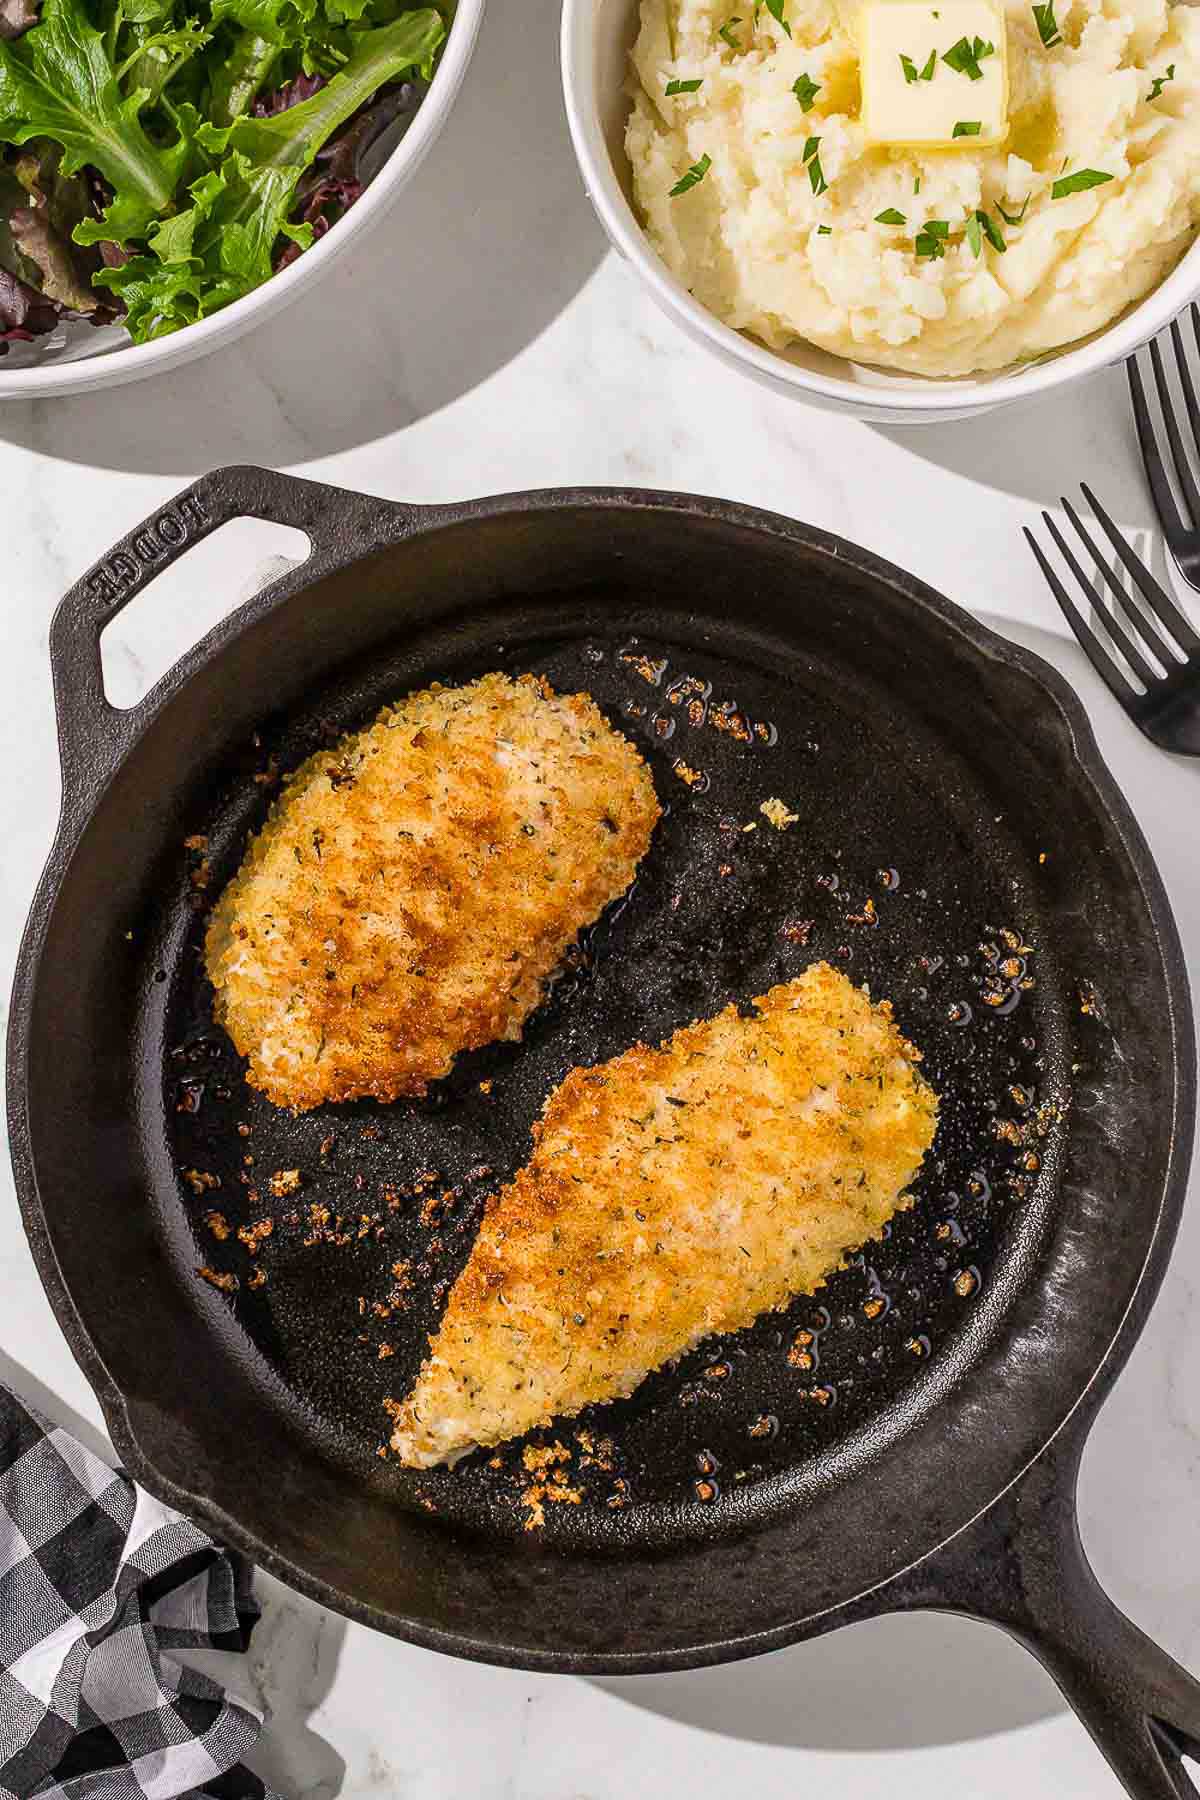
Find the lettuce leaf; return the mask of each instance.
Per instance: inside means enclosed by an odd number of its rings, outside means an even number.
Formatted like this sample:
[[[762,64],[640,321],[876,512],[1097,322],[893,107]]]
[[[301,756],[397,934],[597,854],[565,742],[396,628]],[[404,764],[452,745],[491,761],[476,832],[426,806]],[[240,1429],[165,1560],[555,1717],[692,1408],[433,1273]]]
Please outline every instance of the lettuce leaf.
[[[20,37],[0,35],[0,267],[9,277],[6,329],[24,337],[63,310],[105,319],[121,308],[135,342],[176,330],[249,293],[322,234],[357,200],[369,175],[368,155],[416,106],[446,36],[445,8],[399,0],[40,0],[0,0],[5,19],[29,24]]]
[[[432,8],[402,14],[394,23],[359,35],[347,65],[308,99],[270,116],[242,116],[226,127],[204,122],[195,128],[195,145],[211,159],[211,168],[186,190],[187,205],[147,230],[147,253],[133,256],[123,267],[100,270],[94,280],[120,296],[127,308],[127,327],[139,342],[187,325],[253,290],[272,275],[274,249],[282,236],[306,248],[313,238],[311,225],[291,223],[298,185],[326,142],[386,85],[416,67],[427,65],[444,37],[444,22]]]
[[[182,140],[165,147],[151,141],[139,118],[145,97],[141,89],[124,96],[100,33],[92,27],[79,0],[45,0],[40,23],[14,42],[0,42],[0,137],[20,146],[37,137],[51,137],[62,149],[62,171],[69,176],[87,165],[99,171],[114,193],[102,222],[88,221],[78,229],[79,242],[107,239],[120,243],[144,234],[173,208],[177,186],[186,165],[190,147]]]
[[[37,23],[36,0],[0,0],[0,39],[12,40],[21,36]]]

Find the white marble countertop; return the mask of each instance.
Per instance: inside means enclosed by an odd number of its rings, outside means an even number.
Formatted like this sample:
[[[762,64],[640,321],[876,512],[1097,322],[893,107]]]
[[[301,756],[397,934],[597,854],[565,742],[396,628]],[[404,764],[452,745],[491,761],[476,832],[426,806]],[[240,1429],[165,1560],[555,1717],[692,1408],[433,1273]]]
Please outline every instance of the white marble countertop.
[[[0,492],[4,497],[3,659],[0,668],[0,988],[6,996],[27,902],[53,831],[58,788],[45,634],[64,587],[133,523],[208,466],[255,461],[418,502],[545,484],[642,484],[736,497],[830,528],[900,563],[1054,661],[1082,693],[1102,745],[1157,854],[1200,986],[1200,769],[1157,754],[1128,725],[1065,634],[1018,530],[1082,477],[1092,483],[1142,548],[1155,549],[1122,376],[1113,373],[1048,404],[970,423],[893,433],[834,418],[764,393],[705,358],[656,312],[610,255],[583,197],[558,103],[555,0],[493,5],[463,96],[430,162],[384,226],[295,308],[218,358],[112,394],[0,407]],[[944,1618],[888,1619],[730,1669],[608,1682],[529,1676],[449,1661],[369,1633],[265,1581],[266,1610],[248,1670],[270,1712],[256,1764],[295,1800],[402,1795],[408,1800],[606,1800],[650,1790],[668,1800],[704,1793],[971,1796],[971,1800],[1100,1800],[1119,1788],[1034,1662],[992,1628]],[[1197,1183],[1162,1299],[1088,1447],[1081,1492],[1084,1539],[1102,1581],[1144,1628],[1200,1673],[1200,1289],[1200,1194]],[[243,595],[273,544],[263,528],[235,525],[193,555],[117,633],[109,668],[128,698]],[[0,1176],[0,1376],[96,1439],[100,1413],[52,1317],[24,1242],[5,1158]]]

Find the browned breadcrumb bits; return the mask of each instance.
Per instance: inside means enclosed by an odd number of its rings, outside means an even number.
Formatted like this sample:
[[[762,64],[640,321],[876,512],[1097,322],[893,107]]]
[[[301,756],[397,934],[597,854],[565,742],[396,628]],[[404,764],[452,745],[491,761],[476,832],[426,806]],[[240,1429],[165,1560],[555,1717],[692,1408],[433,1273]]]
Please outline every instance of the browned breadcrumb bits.
[[[264,1240],[272,1235],[274,1228],[273,1218],[266,1217],[249,1226],[240,1226],[237,1231],[238,1240],[247,1248],[252,1256],[257,1254]]]
[[[703,782],[705,778],[702,772],[693,768],[681,759],[677,759],[672,765],[673,771],[681,781],[690,788],[694,788]]]
[[[532,1531],[544,1525],[546,1503],[580,1505],[583,1498],[582,1492],[568,1483],[566,1466],[570,1463],[571,1453],[565,1445],[557,1441],[547,1446],[526,1445],[522,1458],[525,1471],[532,1477],[521,1492],[521,1504],[528,1510],[524,1530]]]
[[[847,922],[874,927],[878,925],[878,915],[874,900],[869,897],[864,902],[862,912],[857,914],[853,913],[847,915]]]
[[[799,821],[799,815],[790,811],[782,799],[777,797],[770,797],[762,802],[758,810],[775,829],[782,832]]]
[[[309,1220],[311,1229],[301,1242],[307,1247],[325,1240],[328,1235],[328,1227],[332,1216],[329,1207],[319,1202],[314,1202],[309,1205]]]
[[[204,1214],[204,1223],[218,1241],[224,1241],[230,1236],[231,1228],[224,1214],[218,1211],[213,1210]]]
[[[203,852],[208,848],[208,837],[201,834],[189,835],[184,840],[184,847],[189,850]]]
[[[261,1266],[256,1266],[248,1276],[247,1285],[250,1289],[258,1289],[265,1285],[268,1279],[266,1269]]]
[[[395,1353],[391,1343],[384,1342],[379,1345],[377,1354],[378,1360],[385,1360],[391,1358]]]
[[[873,1320],[879,1317],[885,1309],[885,1301],[881,1296],[873,1295],[863,1302],[862,1310],[867,1318]]]
[[[816,1362],[810,1350],[815,1338],[811,1331],[802,1329],[797,1332],[789,1349],[787,1359],[790,1366],[806,1372],[811,1371]]]
[[[576,1440],[582,1452],[579,1468],[597,1467],[604,1472],[611,1472],[615,1466],[615,1445],[613,1439],[609,1437],[596,1438],[592,1432],[585,1428],[576,1433]]]
[[[802,947],[807,945],[814,924],[813,920],[787,920],[781,928],[781,935],[789,942],[794,943]]]
[[[478,1091],[485,1096],[490,1095],[493,1089],[494,1083],[491,1078],[482,1080],[478,1084]]]
[[[181,1171],[183,1179],[187,1181],[197,1195],[201,1195],[209,1190],[220,1188],[221,1184],[220,1177],[210,1172],[190,1168]]]
[[[668,658],[653,658],[643,653],[631,650],[620,653],[620,661],[632,668],[650,685],[658,686],[668,666]]]
[[[275,1198],[281,1199],[299,1192],[301,1185],[301,1173],[298,1169],[278,1170],[272,1175],[269,1182],[270,1189]]]
[[[222,1292],[230,1294],[236,1291],[240,1284],[237,1275],[230,1272],[220,1272],[207,1265],[203,1265],[197,1268],[196,1273],[203,1279]]]

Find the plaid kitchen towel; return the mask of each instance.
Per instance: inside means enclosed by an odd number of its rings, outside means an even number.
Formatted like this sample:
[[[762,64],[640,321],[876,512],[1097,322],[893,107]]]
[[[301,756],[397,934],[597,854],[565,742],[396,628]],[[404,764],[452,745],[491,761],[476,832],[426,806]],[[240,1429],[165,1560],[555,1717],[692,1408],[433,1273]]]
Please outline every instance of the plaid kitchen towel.
[[[210,1648],[244,1651],[258,1613],[247,1565],[101,1461],[72,1437],[0,1385],[0,1800],[199,1800],[274,1800],[240,1761],[261,1730],[261,1713],[167,1655],[171,1649]]]

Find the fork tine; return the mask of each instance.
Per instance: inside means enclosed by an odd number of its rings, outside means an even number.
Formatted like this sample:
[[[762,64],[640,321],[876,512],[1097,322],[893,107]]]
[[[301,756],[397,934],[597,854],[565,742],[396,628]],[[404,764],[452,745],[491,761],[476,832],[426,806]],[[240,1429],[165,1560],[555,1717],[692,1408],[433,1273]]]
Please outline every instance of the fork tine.
[[[1081,482],[1081,491],[1108,539],[1156,618],[1186,652],[1200,651],[1200,638],[1183,612],[1133,551],[1087,485]],[[1163,648],[1166,653],[1170,647],[1164,644]]]
[[[1168,537],[1180,535],[1187,529],[1178,509],[1165,468],[1149,409],[1136,356],[1127,359],[1127,370],[1139,444],[1157,514]]]
[[[1166,374],[1159,351],[1157,340],[1152,340],[1150,348],[1158,391],[1178,482],[1190,511],[1193,528],[1200,528],[1200,496],[1179,426],[1178,411],[1173,402]],[[1177,320],[1173,320],[1170,329],[1176,364],[1194,438],[1197,418],[1196,404],[1182,339]]]
[[[1047,514],[1047,524],[1057,545],[1082,587],[1088,592],[1101,615],[1106,631],[1122,652],[1139,678],[1149,689],[1163,678],[1147,662],[1144,646],[1134,638],[1129,627],[1130,616],[1128,599],[1112,571],[1102,559],[1096,546],[1069,501],[1064,498],[1061,503],[1075,531],[1116,600],[1113,610],[1105,606],[1101,592],[1085,574],[1052,519]]]
[[[1137,697],[1118,667],[1077,608],[1031,530],[1024,526],[1024,533],[1047,582],[1069,625],[1095,670],[1121,705],[1127,709]],[[1043,519],[1052,529],[1052,522],[1048,514],[1043,513]]]
[[[1200,444],[1200,406],[1198,406],[1191,368],[1184,346],[1179,319],[1175,319],[1171,326],[1172,339],[1186,412],[1194,443]],[[1196,305],[1193,301],[1190,311],[1194,338],[1200,351],[1200,326],[1198,322]]]

